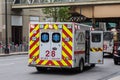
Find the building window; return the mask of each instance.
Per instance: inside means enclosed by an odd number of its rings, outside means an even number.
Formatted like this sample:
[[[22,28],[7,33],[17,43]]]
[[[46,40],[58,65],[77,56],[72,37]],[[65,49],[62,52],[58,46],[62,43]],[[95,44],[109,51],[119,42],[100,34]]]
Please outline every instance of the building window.
[[[39,20],[40,22],[39,17],[34,16],[30,16],[30,22],[39,22]]]

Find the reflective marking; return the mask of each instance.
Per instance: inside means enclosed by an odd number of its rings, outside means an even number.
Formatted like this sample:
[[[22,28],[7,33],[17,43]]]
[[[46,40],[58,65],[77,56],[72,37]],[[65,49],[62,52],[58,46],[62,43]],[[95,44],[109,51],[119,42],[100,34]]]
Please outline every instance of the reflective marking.
[[[54,64],[59,66],[59,65],[54,59],[53,62]]]
[[[63,60],[61,61],[64,66],[67,66],[66,62]]]
[[[62,46],[71,54],[72,52],[73,51],[69,49],[67,45],[63,42],[62,41]]]
[[[44,65],[49,61],[47,60],[43,60],[45,61],[41,64]]]
[[[54,25],[54,29],[58,30],[58,27],[55,23]]]
[[[70,37],[72,37],[72,33],[64,24],[63,27],[64,31],[66,31]]]
[[[65,39],[67,37],[63,32],[62,37]],[[70,43],[68,44],[72,46],[72,42],[71,41],[67,42]]]
[[[44,29],[48,29],[49,27],[49,25],[47,23],[44,27]]]

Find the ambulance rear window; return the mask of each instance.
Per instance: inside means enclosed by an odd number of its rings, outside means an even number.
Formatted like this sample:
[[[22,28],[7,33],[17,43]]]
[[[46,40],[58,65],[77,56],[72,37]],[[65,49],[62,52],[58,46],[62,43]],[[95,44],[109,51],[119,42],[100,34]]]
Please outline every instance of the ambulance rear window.
[[[61,39],[61,37],[60,33],[53,33],[52,36],[52,41],[55,43],[59,43]]]
[[[49,42],[49,34],[47,33],[42,33],[41,36],[41,41],[45,43],[48,42]]]
[[[97,33],[92,33],[92,42],[101,42],[101,34]]]

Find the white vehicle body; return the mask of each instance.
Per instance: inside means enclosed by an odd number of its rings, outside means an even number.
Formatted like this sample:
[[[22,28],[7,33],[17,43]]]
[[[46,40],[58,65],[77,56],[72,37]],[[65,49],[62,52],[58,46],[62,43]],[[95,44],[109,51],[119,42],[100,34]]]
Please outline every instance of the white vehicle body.
[[[80,67],[81,63],[81,61],[83,66],[94,64],[103,63],[103,32],[101,31],[90,31],[90,26],[82,24],[73,23],[69,22],[39,22],[37,23],[33,22],[31,23],[30,24],[30,30],[29,35],[30,33],[29,40],[29,66],[33,66],[39,68],[45,67],[54,68],[75,68]]]
[[[104,37],[103,35],[104,39],[104,53],[113,54],[113,48],[114,44],[113,35],[111,31],[104,31]]]

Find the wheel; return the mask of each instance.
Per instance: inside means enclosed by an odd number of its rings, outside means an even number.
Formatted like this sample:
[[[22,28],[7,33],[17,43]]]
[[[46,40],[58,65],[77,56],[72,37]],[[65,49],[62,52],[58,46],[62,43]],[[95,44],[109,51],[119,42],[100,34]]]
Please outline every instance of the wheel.
[[[36,67],[36,69],[39,73],[40,72],[47,70],[46,68],[38,67]]]
[[[118,61],[115,61],[114,59],[114,64],[117,65],[118,65]]]
[[[83,72],[84,68],[84,61],[82,60],[80,60],[79,65],[78,71],[81,72]]]
[[[91,64],[91,67],[95,67],[95,64]]]

